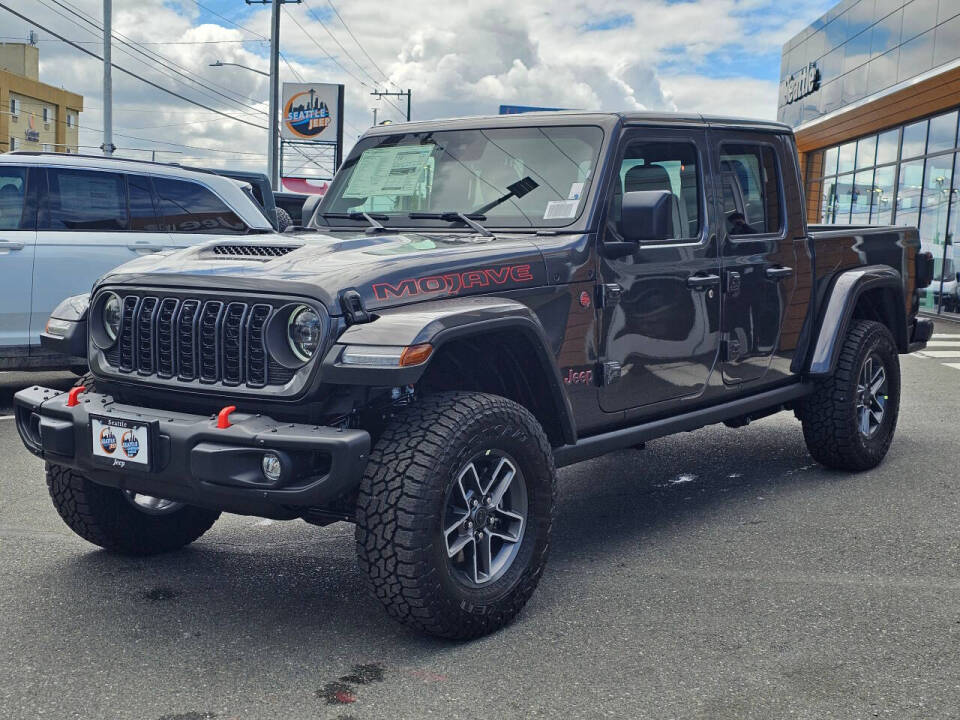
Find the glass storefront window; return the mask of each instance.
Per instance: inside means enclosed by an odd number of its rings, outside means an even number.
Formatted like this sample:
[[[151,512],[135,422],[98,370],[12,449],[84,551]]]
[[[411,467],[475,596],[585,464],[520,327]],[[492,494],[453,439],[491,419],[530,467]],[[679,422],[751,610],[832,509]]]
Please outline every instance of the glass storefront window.
[[[876,157],[876,161],[878,165],[894,162],[897,161],[899,140],[899,129],[895,129],[880,134],[878,137]]]
[[[919,226],[921,241],[924,245],[939,246],[944,243],[947,228],[948,212],[952,183],[953,154],[927,158],[924,176],[922,206]]]
[[[922,160],[901,163],[896,205],[896,213],[895,222],[899,225],[917,226],[919,222],[919,213],[923,182],[924,164]]]
[[[873,186],[874,169],[856,173],[851,191],[851,210],[850,223],[854,225],[866,225],[870,223],[870,216],[873,197]]]
[[[852,171],[854,167],[856,148],[856,142],[850,142],[839,147],[838,174],[842,174]]]
[[[957,131],[957,111],[930,118],[929,133],[926,153],[934,153],[952,149],[956,147]]]
[[[928,120],[924,120],[903,127],[903,136],[901,157],[905,159],[919,156],[924,154],[926,146],[927,130]]]
[[[894,191],[895,166],[884,166],[876,169],[874,180],[874,193],[875,197],[872,204],[871,224],[880,225],[888,225],[892,223]]]
[[[831,147],[824,152],[824,158],[823,175],[833,175],[837,173],[838,153],[838,147]]]
[[[834,222],[837,224],[849,224],[850,220],[850,212],[852,203],[854,186],[853,184],[854,176],[850,174],[837,177],[836,188],[836,218]]]
[[[824,180],[822,187],[821,214],[821,222],[825,224],[834,224],[836,221],[836,178],[831,177]]]
[[[877,137],[876,135],[861,139],[857,142],[856,161],[856,166],[857,170],[874,167],[877,145]]]

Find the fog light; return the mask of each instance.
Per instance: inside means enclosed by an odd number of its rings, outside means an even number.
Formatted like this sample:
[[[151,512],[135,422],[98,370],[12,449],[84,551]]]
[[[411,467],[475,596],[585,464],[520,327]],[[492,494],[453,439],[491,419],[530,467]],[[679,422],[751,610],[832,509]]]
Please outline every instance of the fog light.
[[[282,472],[282,466],[280,458],[275,453],[267,453],[263,456],[261,465],[263,474],[267,480],[273,483],[279,482]]]

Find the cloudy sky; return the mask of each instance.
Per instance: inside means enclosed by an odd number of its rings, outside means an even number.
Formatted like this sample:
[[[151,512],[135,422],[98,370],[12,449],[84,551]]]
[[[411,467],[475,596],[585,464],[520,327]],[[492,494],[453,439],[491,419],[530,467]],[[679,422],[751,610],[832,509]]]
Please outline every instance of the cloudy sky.
[[[500,103],[603,110],[676,110],[775,118],[781,44],[831,6],[832,0],[608,0],[477,0],[449,2],[361,0],[305,0],[283,6],[281,37],[281,80],[343,83],[346,87],[346,143],[348,147],[371,123],[374,106],[380,119],[400,120],[403,101],[376,100],[369,95],[372,89],[413,89],[413,119],[496,113]],[[223,117],[163,93],[114,70],[114,141],[123,155],[146,158],[157,149],[158,159],[264,169],[265,121],[267,78],[236,67],[208,67],[214,61],[239,63],[263,70],[268,69],[269,6],[245,4],[244,0],[114,0],[114,62],[136,74],[252,125]],[[35,28],[40,37],[42,81],[81,93],[86,98],[79,141],[91,151],[102,142],[101,64],[47,32],[0,9],[0,39],[15,42]],[[102,0],[0,0],[36,23],[99,54]]]

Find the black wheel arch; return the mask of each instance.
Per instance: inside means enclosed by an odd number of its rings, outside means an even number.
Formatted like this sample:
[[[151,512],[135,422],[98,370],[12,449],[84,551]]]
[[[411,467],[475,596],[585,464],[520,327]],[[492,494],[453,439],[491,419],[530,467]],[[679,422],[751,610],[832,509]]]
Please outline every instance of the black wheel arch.
[[[843,343],[851,324],[855,320],[873,320],[881,323],[889,329],[900,353],[908,353],[909,335],[903,279],[900,273],[892,267],[876,265],[847,270],[839,273],[832,283],[824,301],[808,354],[801,370],[814,377],[827,376],[833,373],[842,350]]]
[[[545,329],[529,306],[508,298],[483,297],[451,299],[401,307],[380,313],[372,323],[350,326],[323,359],[322,376],[324,383],[393,387],[419,384],[429,390],[471,390],[502,395],[526,407],[540,421],[553,445],[574,444],[577,438],[573,414]],[[350,344],[409,346],[430,343],[434,349],[429,359],[421,365],[405,368],[369,368],[343,365],[338,361],[344,345]],[[467,372],[458,386],[444,380],[444,369],[458,362]]]

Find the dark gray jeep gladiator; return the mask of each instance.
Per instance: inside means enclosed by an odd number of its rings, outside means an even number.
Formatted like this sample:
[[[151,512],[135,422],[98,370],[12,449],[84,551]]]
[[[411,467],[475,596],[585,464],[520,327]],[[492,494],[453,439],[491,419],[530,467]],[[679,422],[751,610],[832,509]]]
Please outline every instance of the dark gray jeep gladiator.
[[[359,565],[390,615],[423,631],[448,638],[474,638],[509,623],[531,596],[545,567],[555,500],[556,468],[667,435],[721,422],[737,427],[784,409],[795,412],[813,458],[832,468],[864,471],[880,463],[894,438],[901,388],[898,355],[924,347],[933,324],[917,315],[919,290],[930,282],[933,266],[913,228],[808,226],[797,154],[788,126],[692,115],[551,113],[417,123],[372,129],[358,141],[307,225],[282,234],[214,239],[203,246],[135,260],[97,281],[85,311],[65,310],[56,335],[87,355],[92,375],[70,393],[35,387],[16,394],[16,424],[27,448],[46,461],[49,492],[62,518],[77,534],[108,550],[141,555],[173,550],[200,538],[222,511],[313,523],[354,522]]]

